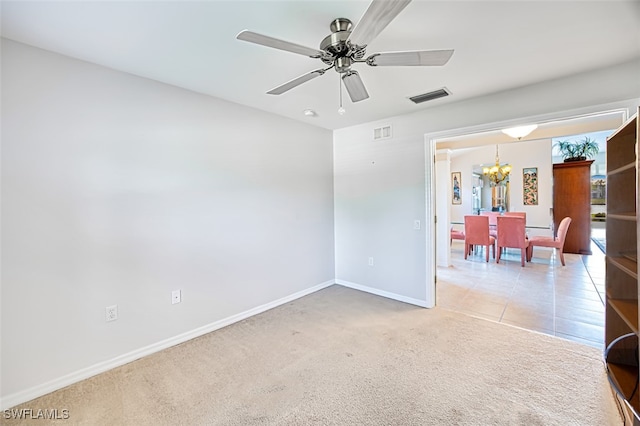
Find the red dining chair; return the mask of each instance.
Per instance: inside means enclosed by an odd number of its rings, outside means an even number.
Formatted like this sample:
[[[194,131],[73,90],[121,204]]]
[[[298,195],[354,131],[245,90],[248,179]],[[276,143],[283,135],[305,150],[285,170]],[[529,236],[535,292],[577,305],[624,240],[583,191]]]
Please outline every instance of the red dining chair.
[[[526,222],[526,212],[504,212],[503,215],[506,216],[521,217],[525,219]]]
[[[488,263],[489,259],[489,246],[492,246],[493,256],[495,259],[495,238],[489,235],[489,220],[487,216],[471,215],[465,215],[465,254],[464,258],[466,259],[473,246],[485,246],[486,260]]]
[[[465,235],[464,231],[455,230],[452,225],[450,232],[450,244],[451,244],[453,239],[460,240],[465,240]]]
[[[521,217],[525,219],[525,223],[526,221],[526,212],[503,212],[504,216],[510,216]],[[528,239],[528,234],[527,237]]]
[[[486,216],[489,218],[489,233],[492,237],[497,238],[497,229],[496,231],[497,224],[497,218],[502,214],[499,212],[488,211],[484,211],[479,213],[481,214],[479,215]]]
[[[565,261],[563,253],[563,248],[567,232],[572,219],[568,217],[563,218],[558,227],[557,237],[539,236],[534,236],[529,239],[529,247],[527,253],[527,260],[531,261],[534,246],[549,247],[555,248],[559,255],[562,265],[565,266]]]
[[[528,259],[527,251],[529,246],[529,241],[526,237],[525,219],[523,217],[513,216],[502,216],[497,218],[497,232],[498,236],[497,241],[497,255],[496,264],[500,261],[503,248],[519,248],[521,251],[521,266],[525,267],[525,259]]]

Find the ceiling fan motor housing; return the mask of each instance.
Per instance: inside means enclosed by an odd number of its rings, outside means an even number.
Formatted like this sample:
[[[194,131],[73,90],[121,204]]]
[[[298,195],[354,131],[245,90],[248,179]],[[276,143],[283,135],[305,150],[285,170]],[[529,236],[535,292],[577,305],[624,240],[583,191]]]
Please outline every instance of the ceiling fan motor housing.
[[[324,38],[320,44],[320,49],[327,52],[332,55],[336,56],[343,55],[347,54],[349,49],[346,42],[351,34],[351,31],[337,31],[339,32],[334,32]]]
[[[337,72],[341,73],[348,72],[355,59],[356,60],[362,59],[365,53],[365,48],[351,45],[348,41],[353,26],[351,21],[346,18],[337,18],[331,22],[330,27],[332,33],[323,39],[320,45],[320,49],[327,52],[327,56],[321,57],[322,61],[328,65],[334,65]]]

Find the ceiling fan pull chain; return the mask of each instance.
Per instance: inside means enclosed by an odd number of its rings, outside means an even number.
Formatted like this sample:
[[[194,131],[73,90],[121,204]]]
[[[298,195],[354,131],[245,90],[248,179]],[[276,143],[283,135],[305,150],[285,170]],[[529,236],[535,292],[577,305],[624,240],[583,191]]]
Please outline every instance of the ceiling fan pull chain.
[[[338,112],[340,115],[344,115],[346,112],[347,111],[343,108],[342,97],[342,80],[340,76],[340,74],[338,79],[339,81],[339,105]]]

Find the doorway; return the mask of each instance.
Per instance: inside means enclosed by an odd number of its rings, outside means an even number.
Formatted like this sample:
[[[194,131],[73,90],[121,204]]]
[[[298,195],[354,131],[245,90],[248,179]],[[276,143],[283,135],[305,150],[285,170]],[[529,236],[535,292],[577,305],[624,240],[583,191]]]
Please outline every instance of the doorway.
[[[461,152],[477,150],[484,146],[500,143],[500,157],[507,160],[508,150],[520,151],[520,158],[531,159],[526,153],[516,148],[515,143],[545,140],[544,145],[548,151],[547,164],[551,167],[553,138],[617,128],[627,117],[626,109],[563,117],[547,117],[547,121],[531,119],[521,122],[539,122],[539,130],[521,141],[505,140],[499,129],[521,123],[505,122],[437,134],[426,135],[426,141],[436,149],[435,183],[432,190],[436,195],[437,230],[436,230],[438,289],[434,286],[436,304],[445,308],[466,309],[478,316],[580,341],[598,347],[601,343],[604,318],[604,258],[601,250],[586,262],[581,255],[565,256],[572,258],[562,270],[552,251],[536,250],[536,258],[524,268],[520,267],[519,255],[510,262],[508,253],[505,261],[497,265],[493,262],[486,263],[483,256],[463,262],[464,242],[449,239],[450,227],[461,220],[453,220],[456,205],[452,205],[447,184],[449,175],[462,171],[452,167],[452,157]],[[476,192],[478,173],[470,169],[467,178],[468,188],[462,175],[461,197],[462,205],[467,196],[469,213],[478,208]],[[551,233],[550,205],[546,207],[538,205],[538,218],[545,217],[539,232]],[[540,182],[540,192],[545,191],[551,202],[551,170],[548,183]],[[522,169],[535,164],[519,164],[511,179],[521,180]],[[522,186],[512,189],[512,200],[521,199]],[[561,280],[559,272],[577,279]],[[607,174],[600,168],[596,168],[597,174]]]

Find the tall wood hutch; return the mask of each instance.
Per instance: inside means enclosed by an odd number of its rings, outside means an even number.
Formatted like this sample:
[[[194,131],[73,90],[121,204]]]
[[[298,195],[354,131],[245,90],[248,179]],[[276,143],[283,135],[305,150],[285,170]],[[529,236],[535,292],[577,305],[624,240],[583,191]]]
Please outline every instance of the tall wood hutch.
[[[587,161],[575,161],[553,164],[553,216],[554,226],[556,230],[564,217],[571,217],[572,221],[567,233],[564,246],[564,253],[591,254],[591,185],[590,170],[593,160]]]

